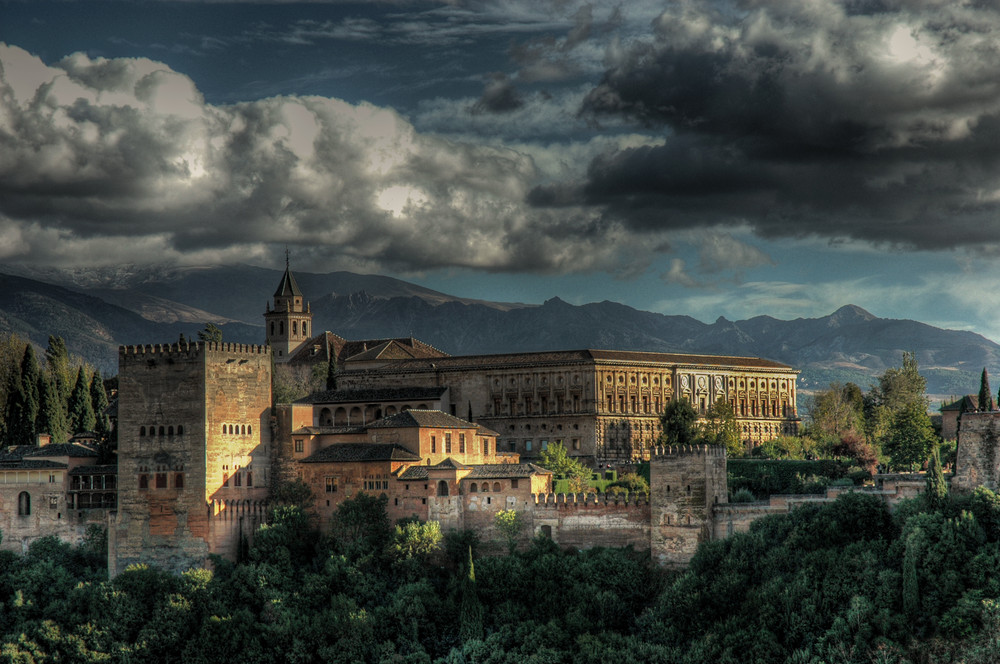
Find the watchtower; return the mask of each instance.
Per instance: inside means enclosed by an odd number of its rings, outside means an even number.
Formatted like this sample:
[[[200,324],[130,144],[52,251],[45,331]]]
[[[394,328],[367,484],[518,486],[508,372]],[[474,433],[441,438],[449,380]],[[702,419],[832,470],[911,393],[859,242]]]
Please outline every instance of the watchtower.
[[[651,451],[650,472],[650,544],[653,560],[667,567],[683,567],[687,565],[700,543],[711,539],[714,528],[714,505],[728,503],[726,451],[724,447],[703,445],[682,446],[655,448]]]
[[[150,563],[175,572],[206,564],[209,553],[233,556],[241,536],[250,536],[255,524],[230,523],[219,529],[216,519],[229,511],[247,513],[246,506],[260,504],[266,499],[270,468],[270,352],[266,346],[206,342],[165,345],[128,346],[119,348],[118,512],[109,528],[109,571],[112,576],[134,563]]]
[[[286,254],[286,269],[274,295],[273,310],[270,303],[266,303],[265,322],[266,343],[271,348],[276,363],[286,363],[296,350],[303,344],[311,339],[310,333],[312,320],[310,304],[305,302],[303,295],[289,268],[288,259]]]

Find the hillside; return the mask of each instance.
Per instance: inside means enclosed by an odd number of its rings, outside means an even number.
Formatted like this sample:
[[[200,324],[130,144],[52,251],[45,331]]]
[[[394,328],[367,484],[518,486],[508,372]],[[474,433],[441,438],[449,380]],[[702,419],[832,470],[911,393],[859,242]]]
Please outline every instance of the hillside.
[[[824,387],[832,381],[854,381],[864,387],[888,367],[898,365],[903,351],[915,351],[930,392],[936,399],[977,390],[981,368],[1000,374],[1000,346],[976,333],[941,329],[911,320],[883,319],[851,304],[825,317],[785,321],[764,315],[737,322],[721,317],[709,324],[687,316],[651,313],[608,301],[577,306],[553,298],[538,306],[457,298],[390,277],[335,272],[327,274],[295,273],[314,313],[314,330],[328,329],[350,339],[411,335],[453,354],[493,353],[574,348],[599,348],[760,356],[789,364],[802,370],[800,389],[806,392]],[[125,267],[115,269],[66,272],[18,270],[44,279],[0,275],[6,287],[0,297],[0,330],[24,334],[43,347],[49,334],[63,335],[71,350],[112,371],[118,344],[162,342],[176,339],[181,332],[191,337],[209,321],[222,326],[226,340],[258,344],[263,338],[262,313],[280,277],[279,271],[247,266],[142,269]]]

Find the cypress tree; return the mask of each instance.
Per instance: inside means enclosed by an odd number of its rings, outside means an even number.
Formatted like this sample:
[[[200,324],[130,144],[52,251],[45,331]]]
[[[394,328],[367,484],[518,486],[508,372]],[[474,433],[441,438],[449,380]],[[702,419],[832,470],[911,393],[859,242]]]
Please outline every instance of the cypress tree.
[[[469,546],[468,553],[467,573],[463,582],[460,615],[460,639],[464,644],[472,639],[483,639],[483,623],[482,608],[477,593],[474,566],[471,546]]]
[[[27,445],[34,444],[33,435],[33,422],[29,424],[26,409],[26,399],[22,385],[19,369],[11,373],[8,390],[8,397],[5,414],[7,445]]]
[[[327,349],[329,358],[328,362],[326,380],[326,390],[335,390],[337,382],[336,375],[338,370],[335,351],[333,347],[328,343]]]
[[[86,378],[83,365],[78,369],[76,381],[69,399],[69,409],[70,429],[74,434],[86,431],[92,431],[96,427],[96,422],[90,396],[89,383]]]
[[[45,353],[47,369],[54,380],[58,390],[61,402],[65,405],[68,401],[73,386],[71,380],[69,355],[64,340],[60,337],[49,335],[48,346]]]
[[[35,440],[35,422],[38,415],[40,402],[38,385],[40,374],[40,370],[33,348],[29,343],[25,348],[21,364],[20,371],[21,388],[23,396],[23,430],[30,442],[23,444],[33,444]]]
[[[52,443],[64,443],[67,439],[67,423],[62,403],[59,397],[58,390],[52,376],[41,374],[39,378],[39,399],[40,405],[36,422],[36,431],[40,433],[48,433],[51,437]]]
[[[104,412],[108,405],[107,395],[104,387],[104,383],[100,371],[95,369],[90,382],[89,390],[92,407],[95,418],[95,426],[94,431],[102,437],[106,436],[110,431],[110,422],[107,416]]]
[[[940,509],[944,504],[948,495],[948,488],[944,478],[943,472],[940,459],[940,445],[934,445],[931,453],[926,476],[926,493],[928,504],[932,509]]]
[[[981,377],[981,384],[978,397],[979,401],[979,411],[988,412],[995,410],[987,370],[984,366]]]

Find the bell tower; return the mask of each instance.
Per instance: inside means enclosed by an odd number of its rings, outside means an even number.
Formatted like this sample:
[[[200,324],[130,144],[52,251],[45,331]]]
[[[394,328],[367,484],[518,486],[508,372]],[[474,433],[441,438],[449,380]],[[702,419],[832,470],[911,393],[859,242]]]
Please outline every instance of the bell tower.
[[[289,269],[288,251],[286,249],[286,269],[274,295],[273,309],[270,303],[266,304],[265,323],[266,344],[270,346],[276,363],[283,363],[289,361],[290,357],[301,345],[310,340],[312,317],[310,305],[305,302],[301,291]]]

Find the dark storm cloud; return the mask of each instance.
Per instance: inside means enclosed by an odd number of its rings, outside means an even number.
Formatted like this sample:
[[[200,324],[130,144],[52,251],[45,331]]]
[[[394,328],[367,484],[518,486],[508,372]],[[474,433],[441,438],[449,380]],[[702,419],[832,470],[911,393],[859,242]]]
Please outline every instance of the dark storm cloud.
[[[611,55],[612,65],[584,102],[583,115],[589,118],[626,117],[664,132],[664,145],[624,150],[595,159],[577,190],[590,204],[600,204],[634,229],[684,228],[707,223],[751,223],[760,235],[850,237],[905,246],[935,248],[1000,242],[1000,78],[1000,11],[983,5],[937,2],[908,5],[889,3],[767,0],[741,3],[675,3],[653,25],[654,37]],[[528,200],[555,205],[568,199],[566,184],[533,191]]]
[[[524,101],[513,83],[507,75],[500,72],[496,72],[490,75],[482,94],[471,109],[471,113],[507,113],[523,107]]]

